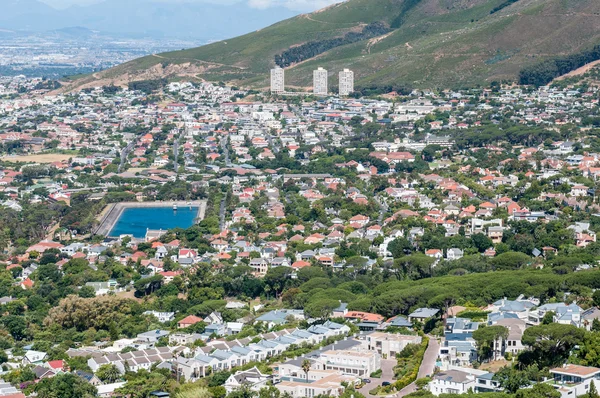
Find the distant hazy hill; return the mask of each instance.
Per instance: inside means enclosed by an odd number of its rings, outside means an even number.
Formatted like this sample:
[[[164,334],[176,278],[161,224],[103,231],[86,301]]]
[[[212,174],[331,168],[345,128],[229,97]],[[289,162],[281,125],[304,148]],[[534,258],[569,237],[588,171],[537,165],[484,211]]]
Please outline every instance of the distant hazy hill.
[[[463,85],[486,84],[492,80],[516,79],[524,66],[535,64],[545,59],[577,53],[600,43],[600,0],[350,0],[311,14],[297,16],[253,33],[197,48],[141,58],[96,75],[105,82],[131,80],[172,75],[182,73],[212,80],[230,81],[257,87],[267,87],[269,69],[277,62],[291,65],[286,71],[286,83],[298,86],[310,86],[314,67],[322,66],[330,71],[332,84],[336,84],[336,72],[345,67],[354,69],[359,85],[405,83],[416,86],[435,87],[454,87]]]
[[[297,14],[283,7],[275,7],[267,9],[257,9],[247,6],[245,1],[235,5],[223,5],[216,3],[184,2],[171,2],[152,0],[107,0],[93,5],[73,7],[63,10],[57,10],[37,0],[0,0],[0,29],[23,30],[37,32],[59,29],[76,26],[112,34],[117,34],[132,37],[142,37],[146,36],[180,38],[202,42],[222,39],[234,35],[243,34]]]

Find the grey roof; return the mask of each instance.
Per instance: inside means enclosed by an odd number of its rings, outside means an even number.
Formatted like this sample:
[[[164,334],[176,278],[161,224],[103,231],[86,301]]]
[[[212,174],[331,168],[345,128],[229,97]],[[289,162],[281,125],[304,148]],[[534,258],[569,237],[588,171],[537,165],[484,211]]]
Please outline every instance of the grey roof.
[[[494,323],[500,321],[498,320],[507,319],[519,319],[517,315],[514,313],[501,313],[498,312],[494,313],[488,314],[488,322],[490,323]]]
[[[453,331],[455,329],[460,329],[475,330],[479,327],[479,323],[478,322],[474,322],[469,319],[463,318],[450,318],[446,320],[446,325],[451,327]]]
[[[493,305],[498,306],[506,306],[510,304],[508,303],[517,303],[523,306],[526,309],[530,308],[529,309],[534,307],[535,305],[533,302],[525,300],[514,300],[500,299],[493,303]],[[517,308],[519,307],[514,307]]]
[[[587,320],[594,319],[600,319],[600,309],[597,308],[597,307],[593,307],[583,312],[582,317]]]
[[[477,377],[478,379],[493,380],[493,378],[495,374],[490,372],[487,373],[482,375],[478,375]]]
[[[307,330],[312,333],[315,334],[323,334],[327,333],[330,329],[324,327],[320,325],[311,325]]]
[[[455,370],[449,370],[438,374],[434,376],[435,379],[452,382],[457,383],[464,383],[468,381],[468,373]]]
[[[344,325],[331,321],[326,321],[322,326],[327,328],[330,329],[336,330],[341,329]]]
[[[575,304],[568,305],[564,303],[549,303],[551,304],[546,304],[539,307],[540,310],[547,311],[552,311],[559,315],[570,313],[577,314],[582,312],[581,308]]]
[[[412,323],[408,321],[405,317],[399,316],[397,316],[393,318],[390,323],[391,326],[400,327],[412,327]]]
[[[409,317],[418,318],[429,318],[435,316],[439,311],[438,309],[426,308],[419,308],[409,315]]]
[[[472,333],[447,333],[443,336],[447,342],[454,341],[463,341],[472,340]]]
[[[290,315],[303,315],[304,314],[302,310],[274,310],[262,315],[255,320],[265,322],[283,323],[287,322],[286,321],[286,317]]]
[[[526,310],[526,308],[524,304],[520,302],[514,301],[506,301],[502,307],[500,307],[500,311],[517,312],[522,312]]]

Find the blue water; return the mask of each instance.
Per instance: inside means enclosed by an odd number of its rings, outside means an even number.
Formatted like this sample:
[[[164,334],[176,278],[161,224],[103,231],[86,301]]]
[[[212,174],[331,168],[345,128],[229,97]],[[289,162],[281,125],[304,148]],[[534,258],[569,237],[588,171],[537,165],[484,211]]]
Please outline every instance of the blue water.
[[[148,229],[157,230],[161,229],[166,230],[178,227],[183,228],[187,228],[191,226],[198,212],[198,207],[187,207],[181,207],[176,211],[169,207],[139,208],[131,208],[125,209],[109,234],[109,236],[117,237],[124,234],[130,234],[137,238],[144,238]]]

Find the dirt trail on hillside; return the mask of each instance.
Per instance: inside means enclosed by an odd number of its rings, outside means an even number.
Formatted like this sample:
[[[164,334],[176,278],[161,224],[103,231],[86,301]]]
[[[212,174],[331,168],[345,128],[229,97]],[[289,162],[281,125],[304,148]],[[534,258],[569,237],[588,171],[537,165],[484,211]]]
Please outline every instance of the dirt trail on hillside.
[[[391,32],[390,32],[381,36],[376,37],[369,40],[367,44],[367,51],[370,55],[371,51],[371,47],[385,39],[395,32],[393,31]]]

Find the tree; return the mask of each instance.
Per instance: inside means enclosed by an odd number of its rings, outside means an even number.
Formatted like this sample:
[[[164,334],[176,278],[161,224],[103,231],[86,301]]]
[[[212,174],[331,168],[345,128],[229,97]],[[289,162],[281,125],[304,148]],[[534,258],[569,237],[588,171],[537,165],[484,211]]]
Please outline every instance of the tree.
[[[532,260],[529,256],[523,253],[519,252],[507,252],[499,255],[492,259],[491,262],[495,270],[503,270],[516,269],[520,268],[524,265],[528,264]]]
[[[269,285],[273,292],[278,296],[283,289],[286,283],[290,280],[292,272],[291,268],[287,267],[274,267],[269,269],[266,274],[264,280],[265,284]]]
[[[100,366],[96,372],[96,376],[102,381],[108,383],[113,383],[120,379],[121,375],[117,367],[113,364],[106,364],[101,366]]]
[[[226,396],[229,398],[252,398],[256,396],[257,394],[256,392],[252,390],[248,384],[242,384],[242,386],[234,390]]]
[[[522,339],[522,343],[530,348],[530,355],[519,355],[519,361],[525,364],[532,362],[536,363],[540,366],[553,366],[564,363],[573,348],[583,342],[585,331],[573,325],[567,325],[555,323],[546,325],[542,325],[531,327],[525,330]]]
[[[544,314],[544,315],[541,322],[543,325],[547,325],[553,323],[555,314],[553,311],[549,311]]]
[[[136,289],[136,293],[143,295],[143,296],[151,294],[162,286],[163,280],[162,275],[156,275],[154,276],[140,279],[134,283],[134,288]]]
[[[592,380],[590,383],[590,387],[588,393],[588,397],[591,398],[599,398],[599,395],[597,389],[596,389],[594,381]]]
[[[411,244],[405,237],[400,237],[395,239],[388,244],[388,251],[392,254],[393,258],[398,258],[405,255],[409,254],[413,248]]]
[[[306,381],[308,382],[308,374],[311,368],[311,364],[310,360],[306,359],[305,358],[302,362],[301,367],[305,373],[306,377]]]
[[[2,322],[6,328],[15,340],[20,340],[24,338],[26,334],[27,328],[27,324],[24,318],[20,316],[10,315],[3,318]]]
[[[431,270],[435,261],[436,260],[421,253],[400,257],[394,261],[394,269],[396,270],[398,277],[403,276],[412,279],[419,279],[431,276]]]
[[[432,379],[429,377],[424,377],[416,380],[415,379],[415,383],[417,387],[419,390],[423,390],[431,381]]]
[[[333,310],[339,307],[340,303],[338,300],[325,298],[312,301],[307,304],[304,309],[305,313],[310,317],[324,320],[328,318],[333,312]]]
[[[79,291],[79,297],[84,298],[92,298],[96,296],[96,294],[95,289],[91,286],[83,286]]]
[[[596,318],[592,321],[591,331],[596,332],[600,332],[600,320]]]
[[[516,394],[516,398],[560,398],[561,396],[560,392],[555,389],[551,384],[543,383],[536,383],[531,388],[527,388],[519,390]]]
[[[530,383],[524,372],[518,370],[512,367],[503,367],[494,375],[493,379],[497,381],[502,388],[506,391],[513,394],[522,388],[530,384]]]
[[[480,252],[484,252],[489,248],[493,246],[493,244],[492,240],[482,233],[478,233],[471,236],[471,239],[473,243],[478,250]]]
[[[158,371],[150,372],[144,370],[140,370],[131,377],[128,376],[128,381],[124,386],[116,390],[117,393],[132,398],[148,398],[153,391],[159,391],[164,389],[167,387],[167,383],[169,379],[165,374]]]
[[[600,289],[599,289],[593,292],[592,296],[594,306],[600,307]]]
[[[97,389],[86,381],[76,375],[68,373],[61,373],[51,378],[43,379],[35,385],[34,390],[37,394],[37,398],[92,398],[97,396]]]
[[[175,398],[212,398],[212,394],[208,388],[202,385],[186,384],[182,386],[179,392],[175,394]]]
[[[493,356],[495,360],[498,352],[496,348],[500,343],[500,341],[508,337],[508,329],[503,326],[490,326],[486,327],[481,327],[473,332],[473,339],[476,341],[478,349],[478,353],[480,360],[488,360]]]
[[[92,327],[100,329],[108,330],[111,323],[121,324],[129,314],[130,315],[138,309],[139,305],[134,300],[112,296],[102,296],[91,298],[82,298],[74,295],[70,295],[60,301],[59,305],[52,308],[44,320],[45,326],[50,326],[56,324],[64,328],[75,328],[79,331],[84,331]],[[89,315],[94,313],[94,317]]]

